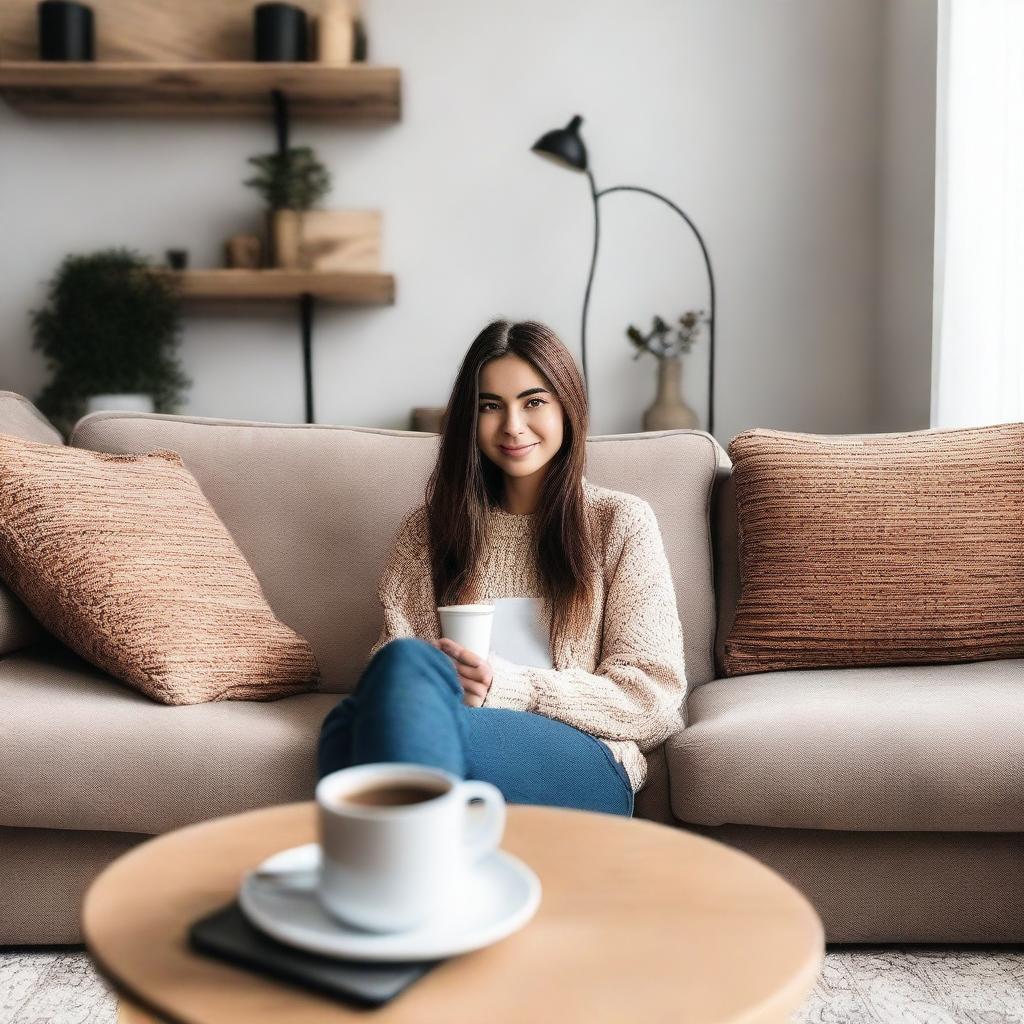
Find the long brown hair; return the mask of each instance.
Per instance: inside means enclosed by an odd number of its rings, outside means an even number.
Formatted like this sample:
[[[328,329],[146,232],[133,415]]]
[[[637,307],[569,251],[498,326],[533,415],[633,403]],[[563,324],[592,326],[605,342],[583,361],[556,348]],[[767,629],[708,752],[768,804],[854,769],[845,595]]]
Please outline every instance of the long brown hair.
[[[561,637],[588,620],[593,596],[592,576],[598,564],[586,510],[583,486],[589,408],[584,383],[571,354],[551,329],[540,323],[497,320],[485,327],[474,340],[459,369],[445,415],[438,457],[426,489],[433,581],[438,605],[464,603],[487,542],[487,520],[491,508],[500,504],[505,482],[502,470],[481,452],[477,439],[480,372],[486,363],[510,353],[531,364],[542,375],[564,412],[562,446],[547,466],[535,518],[534,548],[552,635]]]

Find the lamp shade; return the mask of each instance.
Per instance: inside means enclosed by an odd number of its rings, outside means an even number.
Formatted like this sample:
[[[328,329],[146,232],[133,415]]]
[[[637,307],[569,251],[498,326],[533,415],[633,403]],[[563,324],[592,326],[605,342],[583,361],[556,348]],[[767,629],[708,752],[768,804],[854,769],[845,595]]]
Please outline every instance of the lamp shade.
[[[547,132],[533,145],[532,150],[542,156],[546,157],[572,169],[583,171],[587,170],[588,160],[586,148],[579,134],[579,128],[582,123],[582,118],[576,114],[566,127]]]

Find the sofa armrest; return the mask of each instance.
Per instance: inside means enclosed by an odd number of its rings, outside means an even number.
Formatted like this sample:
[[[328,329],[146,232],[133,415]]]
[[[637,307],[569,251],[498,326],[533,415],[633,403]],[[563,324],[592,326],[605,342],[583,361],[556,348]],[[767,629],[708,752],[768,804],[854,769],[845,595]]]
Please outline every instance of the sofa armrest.
[[[31,402],[22,396],[10,391],[0,391],[0,433],[46,444],[64,445],[64,440],[61,434]],[[47,635],[16,596],[0,580],[0,656],[26,647]],[[0,487],[4,481],[0,475]]]

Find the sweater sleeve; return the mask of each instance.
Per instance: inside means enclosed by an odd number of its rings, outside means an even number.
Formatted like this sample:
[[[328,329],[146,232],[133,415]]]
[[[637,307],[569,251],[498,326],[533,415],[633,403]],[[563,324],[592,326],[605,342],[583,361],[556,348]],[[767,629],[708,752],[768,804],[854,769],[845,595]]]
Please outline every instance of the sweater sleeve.
[[[594,674],[580,669],[548,669],[517,665],[492,654],[493,679],[483,706],[526,710],[561,721],[601,739],[634,741],[645,754],[684,726],[686,686],[682,634],[670,570],[653,508],[643,501],[629,527],[605,600],[601,660]]]
[[[402,522],[386,561],[378,583],[378,598],[383,608],[384,622],[380,633],[369,654],[370,659],[386,644],[395,638],[416,636],[426,640],[440,639],[431,572],[425,509],[421,507],[414,510]]]

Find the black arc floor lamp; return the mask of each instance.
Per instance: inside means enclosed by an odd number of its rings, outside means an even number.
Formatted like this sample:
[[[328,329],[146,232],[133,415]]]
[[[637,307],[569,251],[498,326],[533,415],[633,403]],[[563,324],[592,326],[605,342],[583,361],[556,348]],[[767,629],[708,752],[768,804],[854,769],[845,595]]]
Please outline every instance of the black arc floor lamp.
[[[590,184],[594,213],[594,235],[593,252],[583,305],[581,332],[581,350],[584,381],[587,386],[586,334],[588,308],[598,252],[600,227],[598,201],[602,196],[621,191],[636,192],[651,196],[663,202],[682,218],[692,231],[700,246],[708,274],[710,294],[709,309],[708,405],[707,432],[713,433],[714,413],[715,283],[707,247],[698,229],[689,216],[668,198],[652,190],[637,186],[624,185],[597,190],[588,162],[587,151],[579,131],[583,118],[576,114],[566,127],[547,132],[532,147],[533,151],[569,169],[586,172]]]

